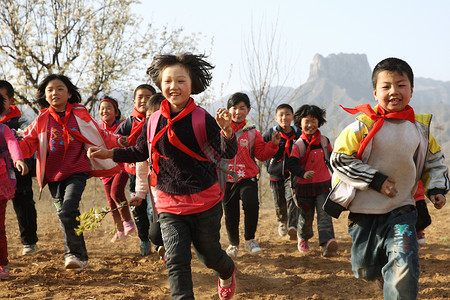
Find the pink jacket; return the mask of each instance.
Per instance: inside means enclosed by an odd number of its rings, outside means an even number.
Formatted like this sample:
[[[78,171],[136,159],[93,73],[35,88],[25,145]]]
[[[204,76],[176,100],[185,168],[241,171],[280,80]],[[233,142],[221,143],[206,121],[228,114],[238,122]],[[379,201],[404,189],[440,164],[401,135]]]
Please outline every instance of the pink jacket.
[[[255,161],[255,158],[261,161],[265,161],[273,157],[278,150],[278,145],[273,144],[272,141],[264,142],[261,133],[256,129],[254,125],[247,123],[244,127],[236,132],[236,136],[238,145],[238,151],[235,157],[228,161],[229,170],[234,171],[239,177],[238,181],[247,178],[255,177],[259,173],[259,169]],[[235,179],[229,175],[227,177],[227,182],[235,182]]]
[[[23,139],[19,143],[20,147],[25,158],[31,157],[37,150],[36,176],[41,192],[46,183],[44,179],[47,154],[49,142],[47,136],[47,127],[50,114],[47,109],[42,109],[38,116],[25,130]],[[122,147],[119,143],[120,135],[111,134],[101,128],[97,122],[92,117],[83,105],[79,104],[73,104],[72,112],[75,116],[82,135],[92,143],[93,145],[85,144],[86,150],[92,146],[107,148]],[[110,159],[103,160],[101,159],[91,159],[90,164],[91,170],[88,175],[97,177],[104,176],[111,176],[121,171],[119,166]]]

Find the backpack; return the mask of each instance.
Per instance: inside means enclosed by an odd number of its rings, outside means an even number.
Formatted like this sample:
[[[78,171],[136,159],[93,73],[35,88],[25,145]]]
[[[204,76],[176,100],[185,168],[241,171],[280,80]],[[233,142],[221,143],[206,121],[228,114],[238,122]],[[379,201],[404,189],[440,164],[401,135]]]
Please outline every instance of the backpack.
[[[5,129],[6,125],[2,123],[0,123],[0,159],[4,159],[8,178],[12,183],[14,187],[15,188],[16,188],[16,184],[17,182],[15,174],[10,158],[9,150],[5,139]]]

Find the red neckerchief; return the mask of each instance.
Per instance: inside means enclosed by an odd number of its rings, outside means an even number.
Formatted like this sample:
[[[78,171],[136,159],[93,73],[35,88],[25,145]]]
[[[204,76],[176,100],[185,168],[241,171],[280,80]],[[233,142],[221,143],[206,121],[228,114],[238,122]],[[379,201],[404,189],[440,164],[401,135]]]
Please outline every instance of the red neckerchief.
[[[360,146],[356,158],[359,159],[361,158],[362,154],[368,143],[379,130],[383,126],[385,118],[392,119],[398,119],[407,120],[413,123],[415,122],[415,116],[413,108],[408,105],[402,111],[398,112],[390,112],[386,113],[383,107],[379,105],[378,108],[378,114],[373,110],[369,104],[365,104],[357,106],[353,109],[349,108],[345,108],[340,105],[344,110],[352,114],[357,114],[355,113],[361,112],[368,116],[371,119],[375,121],[375,122],[368,134],[360,143]]]
[[[305,141],[308,145],[305,153],[299,164],[301,166],[305,165],[308,158],[309,154],[311,151],[311,145],[319,145],[321,141],[321,134],[320,130],[316,129],[318,130],[313,134],[312,138],[310,138],[306,135],[304,131],[302,131],[300,138]]]
[[[281,130],[279,133],[283,139],[284,138],[286,140],[285,149],[282,158],[280,160],[284,158],[287,154],[288,158],[290,155],[290,148],[291,142],[295,137],[295,131],[289,138],[288,135]],[[293,131],[292,129],[291,133]]]
[[[143,125],[144,125],[146,116],[141,113],[135,108],[134,109],[131,116],[135,118],[135,119],[139,119],[142,121],[134,120],[133,119],[132,126],[132,127],[130,135],[128,137],[130,146],[131,145],[135,145],[136,141],[138,137],[142,131]]]
[[[234,132],[236,132],[243,128],[246,124],[246,120],[243,121],[243,122],[238,125],[237,125],[233,122],[231,123],[231,127]]]
[[[10,105],[9,107],[9,111],[0,121],[0,123],[5,123],[11,119],[17,117],[21,117],[21,113],[19,109],[15,106],[14,105]]]
[[[118,122],[115,120],[111,127],[109,126],[108,125],[104,120],[101,120],[101,126],[102,128],[110,133],[114,133],[116,130],[118,126]]]
[[[64,156],[67,151],[69,144],[70,140],[69,133],[70,130],[70,134],[74,138],[83,143],[94,145],[79,132],[75,130],[71,130],[67,127],[67,123],[68,123],[73,106],[72,104],[68,102],[66,108],[66,109],[64,117],[64,121],[62,121],[60,117],[51,105],[48,109],[49,114],[51,115],[58,124],[62,126],[63,131],[64,149],[65,147]]]
[[[170,115],[170,107],[169,103],[167,99],[162,102],[160,107],[161,115],[167,119],[167,125],[155,135],[152,141],[152,154],[153,170],[155,171],[154,175],[159,174],[159,164],[158,166],[159,157],[168,158],[163,156],[157,151],[155,147],[156,143],[167,130],[167,136],[170,143],[177,148],[188,155],[198,160],[203,161],[209,161],[209,160],[199,155],[191,150],[186,146],[182,143],[176,135],[172,128],[173,123],[177,122],[196,109],[197,106],[192,98],[190,98],[187,104],[179,114],[178,114],[172,119]]]

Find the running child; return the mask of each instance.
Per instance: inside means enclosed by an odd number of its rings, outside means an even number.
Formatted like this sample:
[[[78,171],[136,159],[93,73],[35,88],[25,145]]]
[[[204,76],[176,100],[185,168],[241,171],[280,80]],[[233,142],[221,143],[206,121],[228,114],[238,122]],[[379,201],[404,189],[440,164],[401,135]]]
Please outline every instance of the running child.
[[[203,92],[210,83],[212,78],[211,73],[212,65],[206,61],[204,56],[186,53],[177,55],[159,55],[155,57],[147,72],[166,99],[161,104],[160,110],[152,115],[144,126],[143,132],[139,137],[135,147],[110,150],[90,149],[90,157],[112,158],[116,162],[135,161],[145,161],[151,153],[152,165],[151,182],[156,188],[156,207],[158,212],[166,254],[167,266],[172,299],[194,299],[191,269],[191,243],[201,263],[214,270],[218,278],[218,291],[220,299],[230,299],[234,294],[236,285],[235,278],[236,269],[232,259],[220,247],[220,231],[222,212],[221,201],[224,193],[218,182],[217,166],[204,151],[206,147],[211,148],[223,158],[232,158],[236,154],[237,148],[235,136],[231,127],[231,115],[223,108],[216,111],[216,121],[203,109],[196,105],[191,95]]]
[[[294,118],[294,112],[292,107],[288,104],[280,104],[276,109],[276,113],[275,120],[278,125],[267,131],[263,136],[263,140],[267,142],[271,140],[272,134],[275,131],[279,132],[281,139],[277,153],[269,160],[265,162],[270,179],[270,186],[274,202],[277,220],[279,224],[278,228],[278,232],[281,237],[288,235],[291,240],[297,240],[297,228],[299,209],[296,205],[293,196],[292,189],[293,179],[287,167],[287,163],[294,144],[300,136],[301,132],[295,125],[291,125]]]
[[[328,167],[329,161],[329,156],[332,150],[331,144],[326,136],[322,135],[319,129],[326,121],[325,116],[325,110],[313,105],[305,104],[298,109],[294,116],[294,124],[302,129],[302,134],[295,144],[288,162],[288,168],[291,173],[297,177],[295,191],[297,204],[300,209],[298,221],[298,250],[302,253],[306,253],[310,251],[309,240],[313,235],[313,227],[314,213],[316,210],[317,218],[317,224],[319,243],[322,248],[322,255],[326,257],[334,255],[336,253],[338,246],[335,238],[333,225],[331,217],[322,208],[331,187],[331,175]]]
[[[125,195],[125,187],[128,180],[128,175],[125,171],[123,164],[118,164],[121,168],[121,172],[109,177],[101,177],[102,183],[103,183],[108,204],[111,210],[111,214],[114,222],[116,231],[110,242],[120,241],[126,238],[131,233],[135,232],[136,228],[132,219],[127,199]],[[99,113],[101,120],[101,124],[102,128],[110,133],[114,133],[117,129],[120,122],[121,112],[118,106],[117,100],[111,97],[107,96],[100,101],[99,109]],[[118,208],[121,204],[122,208]]]
[[[154,87],[148,84],[141,84],[134,90],[133,102],[134,108],[131,116],[130,116],[123,122],[119,126],[116,133],[124,136],[128,136],[130,146],[136,145],[136,141],[142,131],[146,116],[146,103],[149,99],[156,91]],[[149,233],[149,227],[152,219],[151,208],[147,200],[142,202],[140,206],[131,206],[131,208],[137,229],[140,242],[140,252],[142,256],[147,256],[150,250]],[[130,180],[129,188],[131,199],[135,196],[136,169],[135,162],[124,163],[126,172],[127,172]]]
[[[96,160],[91,162],[86,155],[86,149],[94,145],[107,148],[120,147],[128,144],[127,138],[111,134],[102,129],[83,105],[79,104],[81,97],[76,86],[65,75],[51,74],[44,79],[38,86],[37,102],[43,108],[35,120],[26,128],[23,138],[19,143],[24,157],[31,157],[37,150],[36,176],[41,191],[47,183],[64,233],[65,255],[65,270],[80,271],[85,269],[88,263],[88,256],[83,235],[77,235],[74,230],[81,223],[75,219],[80,215],[79,205],[87,180],[89,176],[111,176],[121,171],[119,166],[111,160]]]
[[[7,248],[7,240],[5,228],[5,217],[7,202],[8,200],[13,198],[16,190],[16,182],[15,173],[13,170],[13,166],[20,172],[21,176],[28,174],[28,168],[24,161],[19,145],[14,135],[8,127],[2,123],[0,123],[0,280],[9,278],[9,264]],[[3,117],[9,108],[9,102],[0,92],[0,117]],[[11,165],[10,156],[12,160],[14,166]]]
[[[12,201],[16,216],[18,221],[21,241],[23,245],[22,255],[27,255],[34,254],[37,250],[37,243],[38,239],[37,232],[37,215],[35,206],[35,202],[33,198],[32,179],[32,171],[23,176],[18,170],[14,169],[17,182],[17,187]],[[0,122],[6,125],[11,129],[19,130],[25,121],[21,118],[21,112],[14,104],[15,100],[14,95],[14,88],[8,81],[0,80],[0,93],[6,100],[8,108]],[[31,170],[35,162],[31,157],[24,160],[29,170]]]
[[[331,164],[339,181],[333,180],[334,187],[325,206],[326,211],[337,217],[342,210],[349,208],[349,233],[352,239],[351,259],[352,269],[355,277],[379,282],[383,286],[384,299],[416,299],[418,294],[419,267],[418,246],[415,229],[417,213],[413,196],[419,180],[424,181],[425,193],[438,210],[446,204],[445,196],[449,188],[448,169],[444,162],[444,157],[440,147],[430,133],[431,115],[416,115],[409,104],[413,95],[414,79],[412,68],[404,61],[397,58],[387,58],[377,64],[372,73],[373,95],[378,104],[373,108],[368,104],[345,110],[353,114],[360,112],[355,121],[344,129],[336,140],[331,159]]]
[[[226,250],[228,255],[232,257],[237,257],[240,242],[239,237],[240,209],[240,200],[242,200],[244,213],[244,236],[245,240],[244,247],[251,254],[260,254],[262,250],[255,238],[259,215],[259,206],[257,176],[259,173],[259,168],[255,161],[255,158],[261,161],[269,160],[277,152],[281,137],[278,132],[273,132],[270,141],[264,142],[262,136],[255,126],[247,122],[246,118],[251,109],[249,97],[244,93],[239,92],[232,95],[228,100],[227,107],[232,117],[232,122],[231,127],[235,133],[238,141],[238,151],[236,156],[228,161],[228,166],[229,170],[235,172],[239,177],[237,181],[231,175],[227,176],[227,180],[225,194],[222,204],[224,209],[226,227],[230,244]]]

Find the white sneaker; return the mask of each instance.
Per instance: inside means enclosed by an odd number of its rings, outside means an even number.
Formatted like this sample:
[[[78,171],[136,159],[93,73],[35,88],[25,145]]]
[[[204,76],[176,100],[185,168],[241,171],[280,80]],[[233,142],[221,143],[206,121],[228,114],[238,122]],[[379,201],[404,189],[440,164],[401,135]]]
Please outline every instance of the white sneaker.
[[[65,259],[65,269],[68,271],[80,272],[86,268],[88,264],[88,262],[86,261],[82,261],[74,255],[73,254],[69,254]]]
[[[245,249],[251,253],[249,254],[258,254],[262,253],[262,249],[260,247],[258,243],[255,239],[250,239],[252,240],[247,240],[245,243]]]
[[[29,245],[25,245],[23,246],[22,255],[28,255],[35,254],[37,251],[37,245],[35,244],[31,244]]]
[[[226,251],[227,255],[231,257],[236,258],[239,250],[239,246],[235,246],[230,244],[227,249]]]
[[[286,236],[288,232],[287,231],[286,224],[283,222],[279,222],[278,231],[279,235],[282,237]]]

